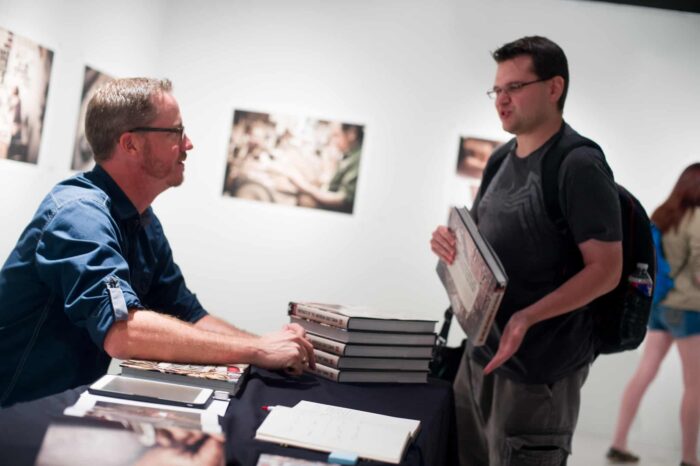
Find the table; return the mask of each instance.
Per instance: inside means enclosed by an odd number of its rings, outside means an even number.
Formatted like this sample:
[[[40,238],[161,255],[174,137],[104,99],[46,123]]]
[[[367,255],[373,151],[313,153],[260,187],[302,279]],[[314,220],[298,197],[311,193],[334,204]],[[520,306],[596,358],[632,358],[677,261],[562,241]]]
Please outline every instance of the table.
[[[289,377],[280,373],[254,368],[241,394],[232,400],[221,424],[226,435],[226,456],[228,465],[254,466],[261,452],[320,461],[325,461],[327,454],[299,448],[286,447],[253,439],[255,431],[267,414],[261,407],[265,405],[280,405],[293,406],[301,399],[394,416],[421,420],[421,429],[418,436],[408,449],[402,465],[409,466],[435,466],[456,464],[456,441],[452,390],[450,384],[439,380],[431,380],[426,384],[339,384],[308,374],[298,377]],[[52,417],[61,415],[64,408],[76,402],[80,394],[87,387],[80,387],[59,394],[0,410],[0,446],[3,457],[15,465],[32,465]],[[362,466],[384,464],[371,461],[361,461]]]

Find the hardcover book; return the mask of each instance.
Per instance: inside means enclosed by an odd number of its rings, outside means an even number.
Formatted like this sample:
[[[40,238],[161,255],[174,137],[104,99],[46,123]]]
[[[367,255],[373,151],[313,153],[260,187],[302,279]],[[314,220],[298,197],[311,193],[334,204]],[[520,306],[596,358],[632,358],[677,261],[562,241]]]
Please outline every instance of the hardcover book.
[[[410,319],[402,318],[390,312],[364,307],[306,302],[290,302],[288,308],[288,315],[294,316],[348,330],[360,330],[393,332],[426,333],[434,332],[436,321],[432,320]]]
[[[66,416],[54,420],[50,425],[45,435],[35,464],[39,466],[112,465],[155,465],[176,464],[219,465],[224,463],[224,436],[173,427],[155,427],[149,423],[114,422],[91,418],[83,418]]]
[[[432,346],[367,345],[359,344],[347,344],[335,340],[329,339],[307,331],[307,339],[312,343],[313,347],[322,351],[342,356],[361,357],[394,358],[432,358]]]
[[[504,269],[494,251],[479,231],[467,208],[453,208],[450,213],[448,224],[456,237],[456,256],[451,266],[440,260],[437,266],[437,272],[448,294],[455,316],[474,346],[480,346],[485,342],[507,286],[507,277]]]
[[[354,370],[338,369],[327,366],[317,362],[314,369],[307,367],[305,371],[327,379],[342,383],[426,383],[428,371],[407,371],[373,370]]]
[[[218,365],[209,365],[181,364],[131,359],[121,362],[122,375],[139,378],[155,380],[206,388],[228,392],[232,397],[243,387],[249,368],[249,364]]]
[[[429,367],[430,359],[385,358],[358,357],[342,356],[336,355],[322,351],[318,349],[314,349],[314,353],[316,362],[332,368],[341,369],[387,370],[420,371],[428,371]]]
[[[420,428],[420,421],[411,419],[393,417],[369,412],[305,401],[301,401],[295,407],[276,406],[267,416],[256,432],[255,439],[320,451],[353,453],[362,458],[396,464],[400,463],[408,446]]]
[[[383,332],[355,331],[350,331],[308,320],[291,315],[290,322],[299,324],[308,331],[327,338],[345,343],[375,344],[378,345],[408,345],[431,346],[435,343],[435,333],[405,333]]]

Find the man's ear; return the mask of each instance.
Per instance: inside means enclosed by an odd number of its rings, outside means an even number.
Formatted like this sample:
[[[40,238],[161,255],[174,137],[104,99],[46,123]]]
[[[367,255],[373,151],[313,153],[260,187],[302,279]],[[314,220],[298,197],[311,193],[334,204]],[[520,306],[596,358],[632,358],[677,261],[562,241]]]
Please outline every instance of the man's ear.
[[[555,76],[551,79],[549,88],[550,94],[550,100],[555,103],[559,101],[559,99],[563,93],[564,89],[565,81],[562,76]]]
[[[126,132],[122,133],[118,141],[118,144],[121,150],[125,152],[130,154],[134,154],[138,151],[140,147],[140,143],[135,136],[134,133]]]

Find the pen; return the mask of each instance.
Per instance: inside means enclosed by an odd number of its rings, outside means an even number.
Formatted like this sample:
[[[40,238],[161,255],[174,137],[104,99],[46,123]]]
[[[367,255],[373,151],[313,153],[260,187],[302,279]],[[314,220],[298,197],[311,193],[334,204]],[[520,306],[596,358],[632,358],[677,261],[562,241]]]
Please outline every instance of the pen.
[[[269,412],[277,408],[279,406],[274,406],[265,405],[261,406],[261,410],[262,409]]]

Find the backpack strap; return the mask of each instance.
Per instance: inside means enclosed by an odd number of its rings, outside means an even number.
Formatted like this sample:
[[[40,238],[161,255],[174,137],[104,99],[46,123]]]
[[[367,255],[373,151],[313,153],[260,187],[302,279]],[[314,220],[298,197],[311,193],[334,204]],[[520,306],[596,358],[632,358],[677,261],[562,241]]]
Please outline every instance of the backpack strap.
[[[559,171],[564,159],[574,150],[580,147],[590,147],[600,151],[602,154],[602,150],[598,144],[591,140],[577,134],[573,136],[563,136],[564,126],[563,125],[551,147],[544,155],[542,161],[542,184],[543,198],[548,216],[558,230],[562,235],[567,237],[571,235],[570,229],[562,211],[559,199]]]
[[[516,139],[514,138],[501,146],[493,152],[488,161],[483,173],[478,192],[474,203],[470,211],[474,219],[476,220],[476,216],[477,206],[486,191],[488,186],[497,173],[508,154],[512,151],[516,143]]]

